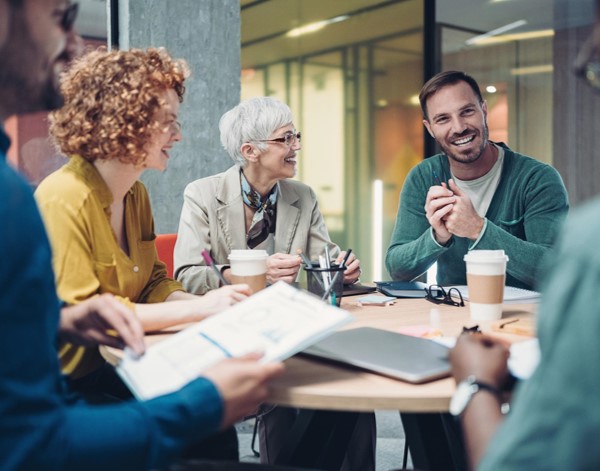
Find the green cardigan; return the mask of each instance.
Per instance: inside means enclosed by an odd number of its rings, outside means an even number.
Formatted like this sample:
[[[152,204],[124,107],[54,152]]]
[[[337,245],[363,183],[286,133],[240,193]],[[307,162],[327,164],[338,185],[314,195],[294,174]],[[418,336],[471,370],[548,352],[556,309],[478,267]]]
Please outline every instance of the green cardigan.
[[[551,248],[568,211],[568,196],[560,176],[554,168],[529,157],[514,152],[500,142],[505,152],[501,178],[486,215],[486,223],[483,233],[476,242],[455,235],[447,246],[440,246],[433,238],[431,228],[426,218],[424,206],[428,190],[433,183],[433,169],[445,182],[451,175],[447,156],[439,154],[425,160],[411,170],[402,189],[399,208],[393,235],[386,256],[386,266],[393,280],[412,280],[423,274],[434,262],[438,261],[437,282],[442,285],[466,285],[466,271],[463,257],[470,249],[503,249],[509,257],[507,268],[507,285],[529,289],[535,286],[537,278],[537,270],[540,260]]]

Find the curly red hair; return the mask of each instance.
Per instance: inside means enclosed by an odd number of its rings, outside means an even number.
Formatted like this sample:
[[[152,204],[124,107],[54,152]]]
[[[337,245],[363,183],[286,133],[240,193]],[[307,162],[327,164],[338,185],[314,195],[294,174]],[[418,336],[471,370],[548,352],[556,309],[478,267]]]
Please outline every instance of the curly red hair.
[[[171,58],[165,49],[150,48],[146,50],[134,49],[126,51],[107,51],[103,48],[88,53],[74,62],[61,77],[61,89],[66,105],[50,114],[50,132],[58,148],[65,156],[77,154],[90,161],[98,159],[118,159],[125,163],[142,164],[147,157],[146,146],[152,134],[160,126],[155,117],[156,113],[165,103],[163,96],[165,90],[174,89],[182,103],[185,90],[184,81],[189,75],[189,68],[184,60]]]

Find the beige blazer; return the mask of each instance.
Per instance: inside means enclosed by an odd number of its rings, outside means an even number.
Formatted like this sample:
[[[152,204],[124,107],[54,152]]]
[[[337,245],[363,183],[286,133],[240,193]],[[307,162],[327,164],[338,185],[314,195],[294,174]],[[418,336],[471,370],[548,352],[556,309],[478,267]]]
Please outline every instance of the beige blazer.
[[[189,292],[202,294],[219,286],[219,279],[212,269],[206,266],[201,253],[204,248],[208,250],[219,269],[228,263],[227,255],[234,249],[247,249],[244,211],[239,174],[239,167],[236,165],[222,173],[195,181],[186,186],[177,240],[174,253],[174,275]],[[339,248],[331,241],[317,202],[316,195],[310,187],[298,181],[286,179],[279,182],[274,247],[275,253],[295,253],[299,248],[313,260],[323,253],[325,244],[329,244],[332,256],[337,256]]]

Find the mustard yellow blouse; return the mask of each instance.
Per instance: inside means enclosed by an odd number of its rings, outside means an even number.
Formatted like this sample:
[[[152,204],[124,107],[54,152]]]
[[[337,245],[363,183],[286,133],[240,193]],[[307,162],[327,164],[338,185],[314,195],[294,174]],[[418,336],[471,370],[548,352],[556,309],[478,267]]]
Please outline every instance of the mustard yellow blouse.
[[[93,165],[81,157],[74,155],[66,165],[46,178],[37,188],[35,195],[47,229],[53,250],[53,263],[59,297],[69,304],[75,304],[101,293],[113,293],[122,302],[131,307],[136,303],[163,302],[172,292],[183,289],[180,283],[168,278],[165,265],[158,260],[155,245],[154,225],[149,198],[145,186],[137,181],[125,197],[125,224],[130,254],[126,254],[119,246],[110,224],[110,206],[113,201],[112,194],[104,181]],[[100,366],[103,361],[97,348],[86,348],[64,343],[59,352],[63,372],[78,378],[90,373]]]

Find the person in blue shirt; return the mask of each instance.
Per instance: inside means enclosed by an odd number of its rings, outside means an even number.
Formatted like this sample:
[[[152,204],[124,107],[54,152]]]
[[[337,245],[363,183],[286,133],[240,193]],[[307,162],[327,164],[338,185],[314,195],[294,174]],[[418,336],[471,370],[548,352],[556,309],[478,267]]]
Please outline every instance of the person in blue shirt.
[[[107,344],[115,346],[127,345],[139,353],[144,351],[142,329],[133,313],[106,294],[76,305],[62,308],[55,291],[50,247],[29,185],[5,161],[10,141],[0,126],[0,246],[4,249],[0,268],[0,466],[4,470],[22,469],[91,470],[119,469],[136,470],[163,468],[176,460],[188,443],[210,435],[229,426],[252,411],[266,398],[268,381],[282,372],[281,364],[260,365],[257,355],[223,361],[177,392],[145,402],[132,401],[103,406],[88,405],[68,390],[60,373],[57,352],[58,338],[83,345]],[[15,114],[55,109],[63,103],[57,88],[57,76],[77,50],[80,40],[72,28],[78,6],[65,0],[0,0],[0,123]],[[106,334],[109,329],[117,331],[116,337]]]

